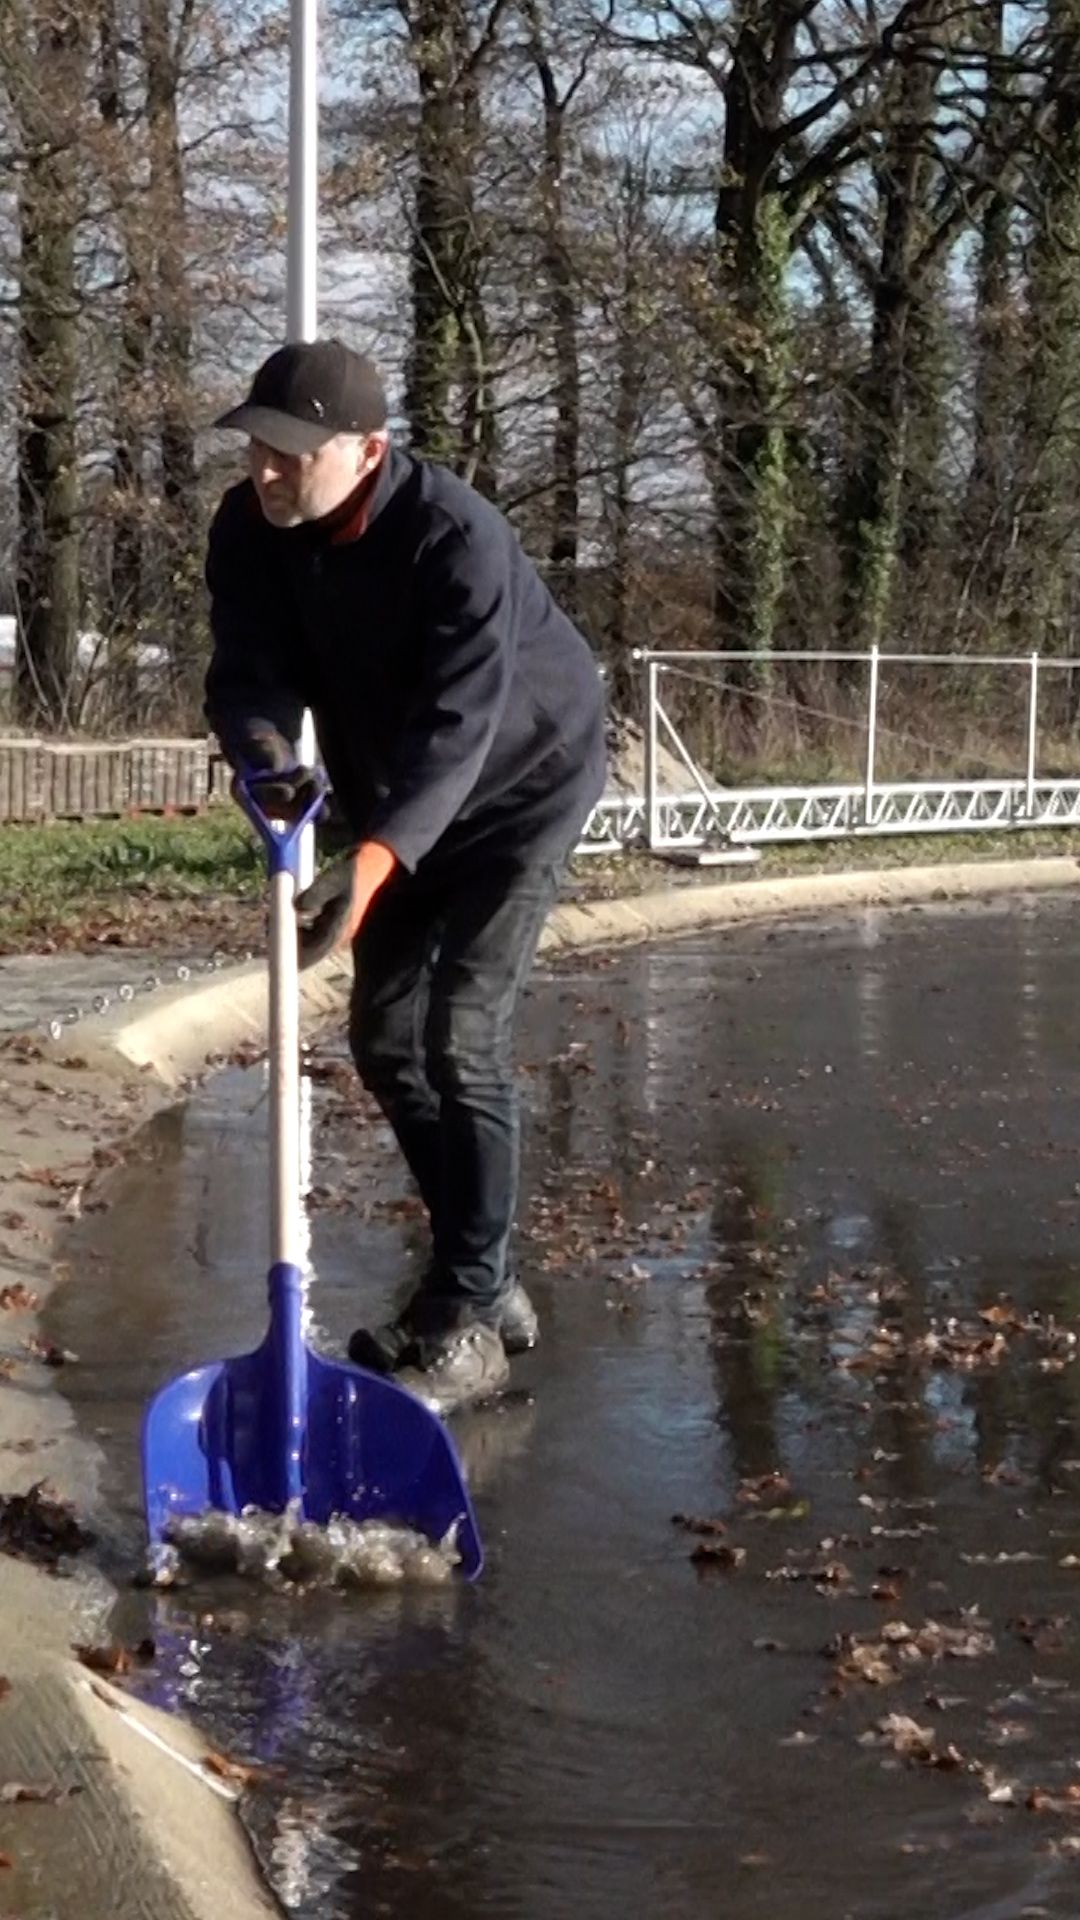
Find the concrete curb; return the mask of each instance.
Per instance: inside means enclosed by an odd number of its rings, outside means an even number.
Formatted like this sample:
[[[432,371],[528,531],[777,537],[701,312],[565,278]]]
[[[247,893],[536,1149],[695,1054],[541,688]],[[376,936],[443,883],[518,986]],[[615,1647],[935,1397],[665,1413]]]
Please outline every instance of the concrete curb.
[[[210,1746],[189,1723],[150,1707],[74,1663],[66,1650],[56,1649],[22,1664],[8,1659],[12,1691],[4,1706],[3,1749],[5,1772],[13,1779],[54,1785],[65,1795],[62,1819],[54,1806],[22,1807],[3,1823],[15,1866],[4,1885],[18,1911],[36,1911],[41,1892],[33,1860],[47,1848],[49,1911],[142,1920],[267,1920],[282,1911],[261,1883],[246,1836],[236,1816],[238,1790],[204,1765]],[[4,1561],[5,1584],[24,1573],[28,1606],[38,1595],[32,1571]]]
[[[744,882],[674,886],[633,897],[556,907],[541,937],[540,952],[545,955],[614,945],[775,918],[795,918],[814,913],[967,901],[1009,894],[1054,892],[1080,888],[1080,861],[1061,857],[813,875]],[[87,1065],[123,1074],[149,1073],[170,1090],[180,1090],[246,1041],[264,1044],[267,1021],[267,976],[263,961],[231,967],[206,982],[159,991],[148,1006],[124,1005],[43,1047],[59,1064],[75,1055]],[[337,957],[301,977],[302,1017],[309,1031],[340,1012],[347,1000],[352,966]]]

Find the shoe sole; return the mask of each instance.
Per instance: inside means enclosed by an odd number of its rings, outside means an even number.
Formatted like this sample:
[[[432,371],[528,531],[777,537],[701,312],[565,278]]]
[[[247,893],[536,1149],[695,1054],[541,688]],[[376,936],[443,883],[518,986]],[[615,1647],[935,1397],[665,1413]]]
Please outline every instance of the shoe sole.
[[[530,1334],[521,1329],[510,1331],[500,1326],[500,1335],[507,1357],[514,1357],[533,1350],[539,1343],[539,1330],[535,1329]]]

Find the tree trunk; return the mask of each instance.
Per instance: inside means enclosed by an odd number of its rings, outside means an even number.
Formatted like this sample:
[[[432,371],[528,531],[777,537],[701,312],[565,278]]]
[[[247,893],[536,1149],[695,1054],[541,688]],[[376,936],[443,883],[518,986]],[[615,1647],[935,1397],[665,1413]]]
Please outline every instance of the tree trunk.
[[[1055,60],[1053,119],[1044,137],[1035,180],[1039,214],[1029,251],[1028,309],[1031,353],[1023,426],[1025,487],[1019,506],[1021,521],[1019,560],[1008,589],[1016,643],[1038,650],[1075,651],[1071,606],[1074,577],[1073,553],[1078,469],[1076,441],[1080,389],[1080,0],[1057,0],[1051,10]]]
[[[102,121],[110,136],[114,181],[113,202],[126,256],[127,285],[124,292],[115,372],[113,482],[104,623],[108,649],[108,710],[113,723],[126,730],[137,723],[139,702],[137,648],[143,597],[144,551],[144,436],[141,425],[140,398],[147,370],[150,317],[147,289],[149,271],[144,238],[133,203],[135,187],[122,155],[131,130],[125,124],[120,77],[119,33],[114,0],[102,0],[100,15],[100,65],[98,99]]]
[[[636,681],[630,657],[633,641],[629,626],[629,614],[633,566],[632,471],[636,452],[644,385],[644,372],[639,329],[639,268],[630,241],[627,250],[617,330],[617,384],[614,427],[612,521],[612,582],[608,644],[612,667],[612,699],[617,711],[629,711],[636,696]]]
[[[460,252],[459,378],[462,395],[459,472],[491,500],[497,493],[496,457],[497,451],[494,382],[490,346],[490,332],[484,298],[484,278],[487,265],[487,249],[476,208],[473,186],[474,170],[482,138],[480,91],[477,72],[468,66],[468,46],[460,46],[459,59],[465,69],[462,90],[463,161],[460,184],[462,203],[462,242]]]
[[[1015,358],[1010,345],[1010,306],[1013,251],[1013,199],[1003,186],[988,195],[981,215],[975,295],[975,339],[976,367],[973,412],[973,449],[964,505],[965,544],[971,570],[973,606],[985,622],[997,605],[1004,577],[1014,431]],[[979,19],[986,55],[986,146],[989,159],[1003,146],[1010,115],[1009,66],[1004,50],[1004,0],[985,0]]]
[[[460,134],[458,105],[454,92],[456,0],[418,0],[407,15],[419,95],[419,116],[416,138],[416,179],[410,259],[413,335],[406,373],[405,402],[414,450],[421,456],[453,465],[458,439],[451,413],[451,396],[460,353],[460,334],[455,304],[455,239],[459,210],[455,207],[452,179],[456,173]]]
[[[542,258],[555,367],[553,399],[555,414],[552,454],[552,519],[548,559],[551,589],[571,617],[576,617],[578,605],[579,481],[581,421],[581,397],[577,329],[577,306],[572,255],[567,237],[564,198],[566,99],[561,98],[535,3],[527,6],[533,63],[540,82],[543,105],[543,154],[540,182],[542,217]]]
[[[909,341],[915,295],[912,270],[915,250],[926,229],[929,168],[925,136],[934,98],[934,64],[913,56],[901,68],[878,181],[882,213],[882,245],[875,287],[870,361],[860,397],[863,428],[861,451],[849,480],[842,512],[844,563],[843,637],[851,650],[866,651],[882,642],[889,616],[900,551],[900,513],[911,407]]]
[[[179,121],[179,67],[168,0],[139,0],[150,159],[150,206],[156,240],[155,291],[158,319],[154,350],[159,405],[162,485],[165,507],[167,626],[174,683],[182,711],[199,712],[206,651],[205,623],[202,617],[202,534],[197,489],[193,379],[193,321],[188,279],[187,212]]]
[[[946,543],[949,506],[944,470],[947,436],[946,399],[948,380],[948,343],[947,339],[948,279],[944,266],[923,278],[913,297],[907,335],[907,388],[910,399],[903,484],[901,490],[899,563],[906,581],[913,587]]]
[[[34,35],[35,63],[32,83],[26,85],[21,129],[27,156],[19,178],[18,211],[20,239],[16,598],[20,632],[13,691],[13,711],[20,724],[61,729],[71,720],[80,607],[78,489],[76,450],[78,315],[76,279],[77,163],[67,116],[80,102],[84,75],[84,51],[78,11],[74,5],[53,5]]]
[[[785,573],[791,503],[783,413],[790,373],[791,338],[787,283],[794,236],[776,164],[778,131],[789,84],[796,27],[789,7],[777,18],[774,10],[746,4],[725,92],[724,153],[714,219],[721,335],[714,382],[718,417],[717,470],[714,477],[714,613],[718,646],[766,655],[772,650]],[[748,728],[755,732],[762,718],[759,696],[767,680],[767,666],[757,661],[730,675]]]

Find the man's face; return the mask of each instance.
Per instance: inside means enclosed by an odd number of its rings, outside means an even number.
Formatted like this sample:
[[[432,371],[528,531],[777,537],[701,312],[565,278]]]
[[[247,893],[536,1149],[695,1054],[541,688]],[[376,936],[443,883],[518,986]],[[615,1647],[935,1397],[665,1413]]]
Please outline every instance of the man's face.
[[[312,454],[294,455],[281,452],[253,437],[249,443],[249,470],[264,516],[274,527],[286,529],[323,518],[340,506],[382,459],[388,441],[385,432],[368,435],[337,435]]]

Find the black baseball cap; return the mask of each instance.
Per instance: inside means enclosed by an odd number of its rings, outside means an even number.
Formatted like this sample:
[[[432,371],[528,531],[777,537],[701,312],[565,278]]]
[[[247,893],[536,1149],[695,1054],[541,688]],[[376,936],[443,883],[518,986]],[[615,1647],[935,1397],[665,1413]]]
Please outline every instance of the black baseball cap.
[[[289,455],[313,452],[340,433],[371,433],[386,427],[387,405],[382,380],[373,362],[336,339],[288,344],[274,352],[257,370],[248,399],[213,422],[216,428],[238,429]]]

